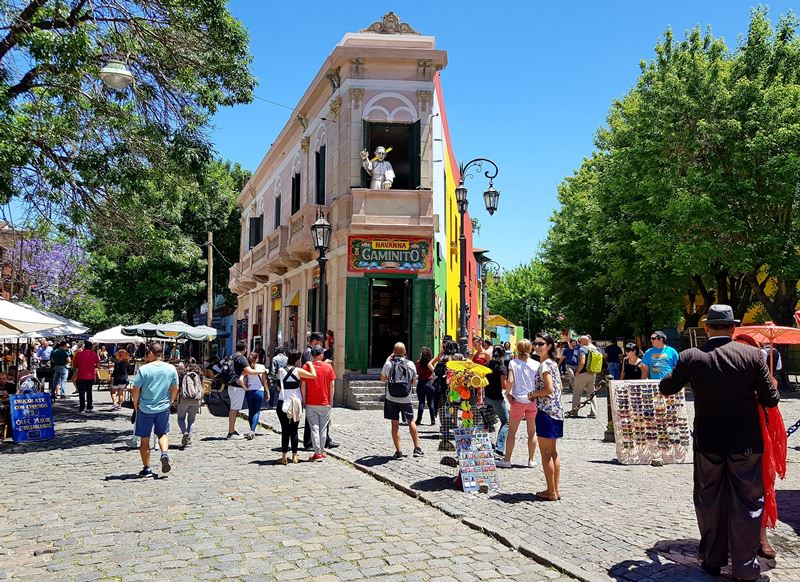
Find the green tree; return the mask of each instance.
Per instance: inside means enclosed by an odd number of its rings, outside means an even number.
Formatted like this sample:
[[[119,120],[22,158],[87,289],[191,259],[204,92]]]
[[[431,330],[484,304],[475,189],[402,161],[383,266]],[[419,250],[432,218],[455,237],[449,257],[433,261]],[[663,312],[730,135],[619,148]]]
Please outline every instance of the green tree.
[[[501,315],[510,321],[525,327],[527,336],[542,330],[555,331],[558,327],[558,314],[554,311],[544,283],[546,274],[541,263],[534,259],[530,263],[520,265],[501,274],[499,284],[495,284],[490,276],[487,291],[489,313]]]
[[[225,0],[117,0],[93,3],[87,0],[29,0],[18,2],[5,0],[0,5],[0,91],[0,203],[19,197],[30,213],[67,227],[90,224],[95,235],[103,228],[106,236],[137,232],[142,210],[164,207],[169,201],[158,198],[159,190],[145,187],[155,168],[162,175],[167,167],[177,181],[201,179],[212,156],[206,130],[209,120],[219,107],[250,102],[255,81],[249,71],[250,56],[246,31],[228,12]],[[124,60],[136,78],[128,92],[109,89],[99,80],[100,69],[112,58]]]

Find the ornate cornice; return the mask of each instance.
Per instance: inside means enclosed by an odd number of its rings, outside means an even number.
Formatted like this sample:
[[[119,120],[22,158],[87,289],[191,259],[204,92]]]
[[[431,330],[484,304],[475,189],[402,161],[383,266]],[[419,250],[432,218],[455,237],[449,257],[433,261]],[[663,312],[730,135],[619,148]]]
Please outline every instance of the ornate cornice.
[[[401,23],[400,18],[391,11],[384,15],[380,21],[376,21],[368,27],[361,30],[361,32],[369,32],[383,34],[410,34],[419,35],[420,33],[414,30],[411,26],[406,23]]]

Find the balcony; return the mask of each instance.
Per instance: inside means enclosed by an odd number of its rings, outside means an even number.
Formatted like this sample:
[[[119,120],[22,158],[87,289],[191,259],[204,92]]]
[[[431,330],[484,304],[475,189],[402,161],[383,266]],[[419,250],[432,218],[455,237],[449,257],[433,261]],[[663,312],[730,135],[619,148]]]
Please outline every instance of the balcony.
[[[381,227],[414,227],[433,228],[433,192],[429,190],[376,190],[360,188],[352,188],[351,195],[352,206],[350,210],[351,218],[349,222],[354,227],[374,226]]]
[[[317,219],[317,215],[320,210],[327,215],[332,223],[333,219],[330,217],[331,207],[313,204],[309,204],[304,206],[291,217],[289,226],[288,243],[286,249],[289,256],[299,264],[310,260],[317,256],[312,240],[310,227]]]

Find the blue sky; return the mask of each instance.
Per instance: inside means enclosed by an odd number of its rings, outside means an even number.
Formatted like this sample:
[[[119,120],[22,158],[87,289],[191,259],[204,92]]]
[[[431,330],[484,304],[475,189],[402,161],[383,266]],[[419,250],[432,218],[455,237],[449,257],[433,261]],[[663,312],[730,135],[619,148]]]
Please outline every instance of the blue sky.
[[[346,32],[359,31],[391,10],[421,33],[437,37],[437,47],[448,51],[449,64],[441,76],[454,150],[458,158],[491,157],[501,171],[495,183],[501,194],[499,210],[490,218],[480,197],[486,182],[476,179],[469,181],[471,214],[482,223],[475,245],[490,249],[490,255],[506,269],[530,260],[546,235],[549,218],[556,206],[556,186],[592,153],[594,132],[603,124],[612,100],[625,94],[635,84],[641,59],[650,60],[659,37],[669,25],[680,39],[693,26],[711,26],[714,35],[723,37],[730,49],[739,43],[739,36],[746,33],[752,3],[733,0],[646,2],[642,1],[522,2],[439,2],[408,0],[401,2],[322,2],[314,0],[300,4],[267,0],[234,0],[229,7],[250,31],[258,96],[294,107],[330,52]],[[254,170],[291,114],[288,110],[256,99],[252,104],[222,111],[216,116],[213,137],[219,155]],[[792,9],[792,3],[783,1],[769,3],[771,21]]]

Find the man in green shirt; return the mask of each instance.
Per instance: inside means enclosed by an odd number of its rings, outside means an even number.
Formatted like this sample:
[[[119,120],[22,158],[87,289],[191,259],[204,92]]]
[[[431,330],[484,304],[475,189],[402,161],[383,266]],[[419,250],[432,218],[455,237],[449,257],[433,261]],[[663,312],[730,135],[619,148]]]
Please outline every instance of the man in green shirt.
[[[52,391],[52,398],[58,397],[62,399],[66,397],[65,388],[67,381],[68,373],[72,355],[67,348],[67,341],[60,341],[57,345],[55,350],[51,353],[50,362],[54,369],[53,376],[51,383]]]

